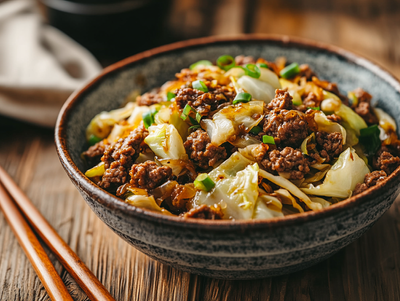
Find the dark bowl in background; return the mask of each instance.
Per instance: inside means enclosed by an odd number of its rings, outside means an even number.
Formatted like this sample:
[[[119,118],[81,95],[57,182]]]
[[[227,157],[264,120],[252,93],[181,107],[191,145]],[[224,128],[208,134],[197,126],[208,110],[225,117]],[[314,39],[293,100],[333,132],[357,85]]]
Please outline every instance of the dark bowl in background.
[[[273,60],[279,56],[286,56],[288,60],[309,64],[320,78],[338,83],[342,92],[362,87],[373,95],[375,103],[393,116],[400,126],[400,83],[391,74],[367,60],[348,51],[329,45],[282,36],[265,36],[249,35],[232,38],[207,38],[187,41],[161,47],[130,57],[107,68],[100,75],[70,97],[61,110],[56,124],[55,137],[57,151],[61,162],[66,172],[92,210],[117,234],[136,248],[152,258],[182,270],[211,277],[230,279],[249,279],[286,274],[306,268],[329,257],[358,238],[373,225],[392,204],[399,190],[400,168],[394,171],[388,178],[369,190],[319,211],[314,211],[266,220],[215,221],[192,219],[164,215],[145,209],[132,206],[97,186],[84,175],[85,165],[79,156],[87,147],[85,139],[85,128],[96,114],[119,107],[132,90],[139,89],[144,92],[161,85],[172,78],[176,72],[201,59],[215,60],[222,54],[238,55],[243,54]]]
[[[40,0],[46,8],[46,14],[50,24],[62,31],[82,45],[92,53],[102,62],[109,62],[116,61],[142,51],[161,45],[166,31],[166,23],[172,0]]]

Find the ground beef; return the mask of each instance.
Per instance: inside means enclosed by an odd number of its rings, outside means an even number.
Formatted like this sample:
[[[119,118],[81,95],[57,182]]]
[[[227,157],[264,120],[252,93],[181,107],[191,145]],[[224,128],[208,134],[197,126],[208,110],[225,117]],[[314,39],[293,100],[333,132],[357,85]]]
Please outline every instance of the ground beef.
[[[354,108],[355,112],[363,118],[367,124],[371,125],[372,124],[377,124],[378,120],[373,111],[371,103],[372,96],[361,88],[359,88],[353,91],[358,100],[358,105]]]
[[[355,188],[353,192],[353,195],[357,195],[357,194],[361,193],[371,187],[384,180],[387,176],[386,172],[382,170],[377,170],[379,171],[373,171],[372,173],[368,173],[365,177],[364,179],[364,183],[358,183]]]
[[[183,109],[187,103],[192,107],[199,113],[202,115],[207,115],[211,110],[216,110],[219,104],[223,103],[228,101],[227,97],[222,93],[213,93],[209,92],[205,93],[202,91],[190,88],[177,89],[176,94],[175,101],[179,109]]]
[[[275,98],[271,100],[271,102],[267,105],[267,109],[269,110],[280,109],[284,109],[289,110],[294,109],[294,108],[291,95],[287,92],[287,89],[277,89],[275,92]]]
[[[210,207],[206,205],[202,205],[200,206],[192,209],[188,212],[184,214],[185,219],[186,218],[197,218],[211,220],[221,220],[223,217],[223,213],[220,207]]]
[[[400,158],[397,156],[395,156],[388,151],[386,151],[384,147],[382,151],[382,148],[377,154],[373,161],[373,167],[378,170],[382,170],[386,172],[387,175],[391,174],[400,164]]]
[[[164,100],[163,97],[156,93],[150,92],[137,97],[136,99],[136,103],[140,106],[150,106],[161,102]]]
[[[253,152],[257,161],[269,172],[274,172],[289,173],[292,180],[296,180],[304,178],[304,175],[310,171],[309,164],[308,160],[303,155],[300,150],[296,150],[290,147],[286,147],[282,150],[274,149],[267,153],[268,149],[264,146],[260,145]]]
[[[185,208],[186,204],[188,201],[188,199],[186,199],[182,198],[182,194],[185,194],[187,189],[185,185],[181,185],[180,184],[176,185],[171,194],[171,203],[174,207],[178,209],[182,209]]]
[[[342,121],[341,117],[335,114],[330,114],[332,115],[327,115],[327,117],[330,121],[334,122],[339,123]]]
[[[185,82],[194,81],[196,80],[198,76],[198,72],[197,71],[193,71],[187,68],[183,69],[182,69],[180,73],[176,73],[175,75],[178,80]]]
[[[122,138],[112,145],[107,145],[102,158],[101,159],[105,165],[105,172],[99,185],[106,189],[118,185],[118,186],[126,183],[128,179],[128,171],[133,163],[139,155],[142,142],[148,134],[148,132],[144,127],[142,123],[141,125],[130,133],[126,138]]]
[[[89,166],[93,166],[100,162],[105,150],[105,145],[103,141],[101,141],[92,146],[86,151],[83,154]]]
[[[131,178],[130,182],[133,186],[146,189],[153,189],[159,186],[164,183],[168,180],[172,178],[172,169],[167,166],[158,166],[155,162],[151,161],[147,161],[139,164],[133,164],[129,173]]]
[[[320,150],[319,154],[322,158],[326,158],[326,162],[327,162],[331,161],[334,157],[338,157],[342,151],[343,143],[342,144],[343,140],[342,134],[338,132],[330,133],[329,134],[325,132],[316,132],[316,139],[317,145]]]
[[[300,66],[300,75],[301,77],[305,77],[309,82],[315,74],[311,69],[308,64],[303,64],[301,65]]]
[[[316,94],[312,92],[311,92],[304,98],[303,103],[303,105],[307,108],[311,108],[320,107],[321,102],[318,98]]]
[[[255,59],[251,56],[248,56],[240,55],[235,57],[235,61],[236,65],[243,66],[247,64],[254,64],[256,63]]]
[[[266,118],[263,128],[263,132],[267,135],[273,136],[276,144],[281,145],[287,146],[298,147],[307,136],[308,134],[308,124],[304,116],[300,115],[297,111],[293,110],[274,110],[269,113]]]
[[[190,134],[184,144],[186,151],[190,158],[194,163],[202,169],[206,169],[214,165],[219,159],[224,159],[228,156],[224,147],[213,145],[208,135],[205,131],[200,129]]]

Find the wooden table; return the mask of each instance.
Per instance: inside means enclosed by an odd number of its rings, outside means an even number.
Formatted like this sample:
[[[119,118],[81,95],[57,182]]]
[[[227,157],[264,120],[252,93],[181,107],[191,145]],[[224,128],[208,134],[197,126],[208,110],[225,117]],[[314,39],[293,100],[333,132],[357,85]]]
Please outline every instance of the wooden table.
[[[400,300],[400,199],[396,201],[390,210],[362,237],[329,259],[304,271],[285,276],[249,281],[230,281],[216,280],[181,272],[152,260],[128,245],[99,220],[86,204],[63,171],[56,154],[52,130],[44,129],[0,117],[0,162],[64,239],[109,290],[116,300],[263,300]],[[344,0],[336,1],[328,6],[317,1],[307,0],[300,1],[288,0],[283,7],[277,0],[265,1],[226,0],[219,2],[211,20],[202,19],[213,23],[205,34],[231,34],[249,31],[257,32],[290,34],[332,43],[365,55],[380,63],[400,78],[400,12],[398,2],[383,0],[378,3],[359,0],[351,2]],[[0,216],[0,300],[50,300],[1,213]],[[50,252],[50,257],[75,300],[86,300],[86,296]],[[176,0],[172,16],[195,11],[199,4],[193,0]],[[175,20],[171,26],[184,28],[185,22],[194,22],[192,18],[182,18],[179,22]],[[201,29],[202,23],[197,21],[196,25]],[[212,3],[206,0],[201,5]]]

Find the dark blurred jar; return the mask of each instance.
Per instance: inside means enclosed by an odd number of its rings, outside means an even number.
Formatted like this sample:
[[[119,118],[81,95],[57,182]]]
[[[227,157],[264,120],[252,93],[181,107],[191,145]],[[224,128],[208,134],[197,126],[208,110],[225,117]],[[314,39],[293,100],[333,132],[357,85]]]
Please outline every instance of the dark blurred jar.
[[[91,52],[105,65],[129,56],[133,54],[159,45],[165,42],[163,39],[164,30],[172,0],[41,0],[47,8],[47,16],[50,24],[61,30],[86,48]]]

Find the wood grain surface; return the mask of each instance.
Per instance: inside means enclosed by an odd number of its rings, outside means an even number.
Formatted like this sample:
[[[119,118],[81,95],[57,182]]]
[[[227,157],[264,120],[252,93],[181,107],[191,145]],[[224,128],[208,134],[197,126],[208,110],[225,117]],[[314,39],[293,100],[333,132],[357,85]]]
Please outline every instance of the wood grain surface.
[[[57,157],[53,140],[53,132],[0,117],[0,163],[16,181],[50,223],[117,300],[211,300],[219,301],[254,300],[400,300],[400,198],[396,201],[389,211],[362,237],[329,259],[306,270],[285,276],[249,281],[225,281],[196,276],[181,272],[150,259],[130,246],[117,236],[92,213],[62,169]],[[400,78],[400,4],[393,0],[355,0],[351,1],[341,0],[327,2],[312,0],[265,1],[225,0],[219,2],[206,0],[201,5],[215,5],[215,10],[211,16],[200,12],[208,11],[195,0],[176,0],[172,14],[174,29],[183,29],[188,22],[192,33],[208,22],[207,31],[201,34],[233,34],[242,32],[277,33],[299,36],[331,43],[359,53],[383,65]],[[0,214],[0,300],[50,300],[2,214]],[[87,300],[86,296],[49,251],[48,253],[51,260],[75,300]],[[190,11],[189,16],[198,13],[196,18],[175,18]],[[191,35],[187,31],[185,38]]]

